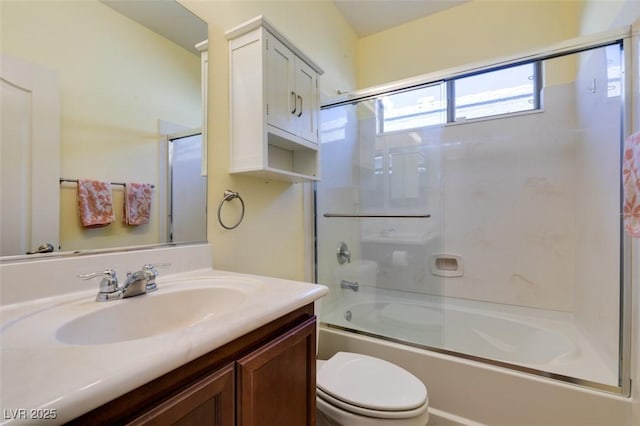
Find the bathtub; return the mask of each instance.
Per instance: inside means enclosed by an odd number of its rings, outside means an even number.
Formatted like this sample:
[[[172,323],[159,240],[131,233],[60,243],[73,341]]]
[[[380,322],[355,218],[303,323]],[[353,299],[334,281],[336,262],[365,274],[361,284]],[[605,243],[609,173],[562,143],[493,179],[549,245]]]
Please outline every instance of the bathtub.
[[[358,352],[388,360],[410,371],[427,385],[430,402],[430,426],[541,426],[629,426],[632,422],[632,404],[630,398],[614,394],[612,383],[617,383],[617,371],[612,371],[585,337],[575,325],[571,314],[465,300],[390,291],[362,286],[359,291],[336,291],[320,307],[320,318],[318,359],[327,359],[339,351]]]
[[[452,352],[475,355],[477,357],[544,368],[544,364],[562,363],[579,357],[580,351],[577,346],[567,335],[515,319],[484,313],[479,313],[452,306],[431,306],[427,303],[394,301],[384,302],[376,301],[356,303],[346,307],[344,311],[345,321],[343,326],[384,336],[392,336],[396,341],[413,342],[431,348],[441,348]]]
[[[338,300],[323,306],[320,318],[324,327],[340,330],[408,345],[419,348],[517,370],[574,383],[578,382],[593,387],[607,390],[616,388],[618,383],[617,361],[604,358],[575,324],[571,313],[504,305],[461,299],[395,291],[362,286],[358,292],[343,291]]]

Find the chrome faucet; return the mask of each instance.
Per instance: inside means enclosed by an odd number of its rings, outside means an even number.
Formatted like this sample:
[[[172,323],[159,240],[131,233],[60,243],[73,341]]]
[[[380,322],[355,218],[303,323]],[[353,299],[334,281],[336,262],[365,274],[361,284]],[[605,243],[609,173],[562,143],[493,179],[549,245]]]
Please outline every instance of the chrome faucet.
[[[127,280],[122,288],[123,294],[123,298],[134,296],[157,290],[157,285],[155,281],[157,277],[158,273],[155,265],[151,264],[145,264],[141,270],[127,274]],[[159,266],[165,266],[163,265],[156,265]]]
[[[127,278],[124,284],[121,289],[122,291],[122,298],[131,297],[146,293],[147,277],[146,273],[141,270],[136,272],[131,273],[127,273]]]
[[[145,264],[141,270],[127,274],[127,278],[123,286],[119,288],[116,273],[113,269],[108,269],[102,272],[96,272],[85,274],[79,274],[77,278],[84,279],[88,279],[101,277],[99,292],[96,297],[96,301],[106,301],[131,297],[143,294],[157,290],[156,278],[158,274],[157,267],[168,266],[170,264]]]
[[[340,285],[341,288],[344,289],[350,289],[354,291],[355,292],[357,292],[359,288],[359,286],[358,282],[354,282],[346,280],[341,280]]]

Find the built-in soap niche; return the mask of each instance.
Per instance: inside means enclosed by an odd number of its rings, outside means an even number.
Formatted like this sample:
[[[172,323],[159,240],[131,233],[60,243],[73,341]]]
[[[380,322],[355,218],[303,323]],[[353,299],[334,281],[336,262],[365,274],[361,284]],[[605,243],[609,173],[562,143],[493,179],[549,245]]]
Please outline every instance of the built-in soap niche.
[[[434,275],[444,277],[461,277],[464,273],[463,260],[461,256],[452,254],[442,253],[438,254],[431,255],[430,267],[431,273]]]

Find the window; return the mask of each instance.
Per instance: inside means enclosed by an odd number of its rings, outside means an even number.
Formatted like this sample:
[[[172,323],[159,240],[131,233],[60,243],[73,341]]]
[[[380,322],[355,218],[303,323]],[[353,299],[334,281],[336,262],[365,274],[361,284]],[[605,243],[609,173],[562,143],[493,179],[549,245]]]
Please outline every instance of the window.
[[[537,62],[523,65],[500,69],[453,80],[453,93],[455,93],[455,105],[453,121],[457,121],[539,109],[537,75]]]
[[[541,74],[539,61],[525,64],[495,69],[450,80],[383,96],[377,99],[378,133],[384,133],[422,127],[525,111],[540,109]]]
[[[444,84],[441,83],[389,95],[378,98],[377,103],[379,122],[379,132],[382,133],[441,124],[446,123],[446,98],[444,90]]]

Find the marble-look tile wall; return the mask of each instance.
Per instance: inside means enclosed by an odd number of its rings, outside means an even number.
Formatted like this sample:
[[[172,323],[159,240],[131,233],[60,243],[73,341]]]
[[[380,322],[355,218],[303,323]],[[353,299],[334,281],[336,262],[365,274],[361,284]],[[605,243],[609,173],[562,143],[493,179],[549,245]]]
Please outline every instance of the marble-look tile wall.
[[[608,97],[605,49],[580,54],[575,81],[545,87],[543,95],[544,111],[540,113],[447,127],[443,143],[443,189],[444,205],[443,250],[461,255],[466,263],[464,277],[443,279],[444,295],[574,312],[586,330],[597,331],[601,345],[609,357],[617,357],[619,286],[619,213],[620,97]],[[598,89],[595,94],[589,89],[594,78]]]
[[[559,58],[544,62],[543,111],[391,133],[377,134],[375,101],[324,111],[335,122],[343,120],[346,131],[323,145],[323,181],[320,185],[321,213],[331,210],[346,212],[385,212],[395,214],[431,213],[429,220],[385,219],[318,219],[319,274],[332,284],[338,284],[340,268],[335,261],[335,247],[341,239],[348,243],[354,258],[377,262],[377,287],[579,313],[586,323],[601,323],[603,330],[618,330],[610,325],[617,316],[617,298],[619,202],[618,175],[619,98],[610,99],[588,90],[592,78],[604,79],[596,87],[607,88],[602,53],[596,63],[575,57]],[[460,276],[435,276],[430,269],[433,254],[458,255],[463,268]],[[420,163],[413,179],[405,172],[399,182],[399,160]],[[590,52],[580,54],[585,58],[593,56]]]
[[[575,238],[576,165],[575,160],[579,131],[565,126],[573,122],[574,98],[572,84],[544,88],[544,112],[451,126],[446,129],[443,144],[443,252],[460,255],[464,260],[464,273],[462,277],[445,278],[443,283],[444,295],[504,303],[570,311],[573,305],[574,246]]]

